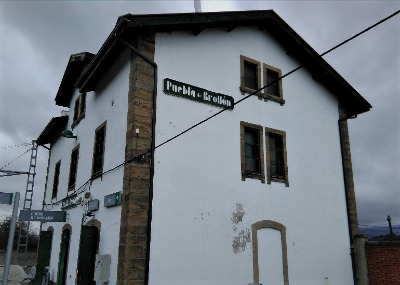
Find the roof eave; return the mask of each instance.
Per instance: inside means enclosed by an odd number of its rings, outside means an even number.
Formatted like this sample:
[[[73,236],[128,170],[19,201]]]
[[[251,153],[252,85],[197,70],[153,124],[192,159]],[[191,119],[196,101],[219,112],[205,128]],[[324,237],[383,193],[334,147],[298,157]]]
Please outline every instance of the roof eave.
[[[64,130],[67,125],[68,121],[68,116],[63,116],[59,117],[53,117],[36,140],[38,145],[43,145],[47,144],[52,143],[60,137],[61,135],[62,130]]]
[[[80,53],[74,54],[70,56],[67,66],[60,84],[57,94],[55,98],[56,105],[65,107],[69,107],[70,102],[74,88],[75,83],[81,74],[83,69],[90,63],[94,56],[95,55],[87,52]]]
[[[119,17],[115,27],[89,66],[77,81],[76,86],[83,92],[94,91],[97,81],[108,64],[113,58],[112,54],[123,48],[122,44],[116,39],[119,37],[129,33],[129,37],[143,35],[158,32],[169,32],[179,30],[192,30],[194,35],[204,29],[225,27],[228,31],[239,25],[256,25],[270,33],[286,50],[290,54],[300,61],[313,75],[342,101],[348,115],[352,116],[369,111],[372,106],[338,73],[280,17],[272,10],[267,11],[223,12],[166,14],[142,15],[126,15]]]

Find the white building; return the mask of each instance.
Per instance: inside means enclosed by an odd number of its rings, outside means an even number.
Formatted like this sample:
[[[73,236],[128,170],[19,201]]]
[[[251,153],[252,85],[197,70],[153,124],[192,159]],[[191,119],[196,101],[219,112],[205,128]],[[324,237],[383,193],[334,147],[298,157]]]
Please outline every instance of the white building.
[[[53,118],[37,140],[39,144],[51,144],[43,210],[67,211],[66,222],[44,223],[38,269],[49,264],[51,280],[59,284],[90,284],[94,278],[98,284],[200,284],[265,284],[353,284],[351,249],[353,236],[358,230],[347,126],[347,119],[369,110],[370,104],[355,90],[273,11],[235,12],[122,16],[96,55],[82,53],[71,56],[56,97],[56,104],[69,108],[69,116]],[[305,66],[281,80],[277,80],[301,65]],[[65,129],[70,129],[69,138],[60,136]],[[265,89],[254,92],[267,84]]]

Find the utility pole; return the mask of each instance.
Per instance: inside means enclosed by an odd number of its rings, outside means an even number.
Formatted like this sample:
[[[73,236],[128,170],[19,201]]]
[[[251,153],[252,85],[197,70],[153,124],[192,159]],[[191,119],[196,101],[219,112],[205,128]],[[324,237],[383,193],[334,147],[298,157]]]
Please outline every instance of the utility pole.
[[[6,285],[8,281],[9,270],[11,261],[11,256],[15,231],[16,224],[18,212],[19,203],[20,197],[20,193],[16,191],[15,195],[13,211],[12,217],[10,225],[10,229],[9,233],[7,249],[5,262],[2,285]]]

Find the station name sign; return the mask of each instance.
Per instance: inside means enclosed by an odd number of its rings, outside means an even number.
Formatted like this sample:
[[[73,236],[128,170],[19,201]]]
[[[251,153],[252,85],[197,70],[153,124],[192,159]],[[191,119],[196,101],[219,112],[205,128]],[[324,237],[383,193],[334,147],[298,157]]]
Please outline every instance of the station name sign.
[[[22,221],[29,221],[50,222],[65,222],[66,220],[66,212],[64,211],[43,211],[35,210],[31,211],[27,210],[22,210],[20,211],[19,220]]]
[[[170,95],[176,96],[195,101],[211,105],[222,108],[228,108],[233,109],[234,105],[234,101],[233,97],[226,95],[210,91],[194,86],[184,83],[170,79],[166,78],[164,81],[164,93]]]
[[[62,205],[61,209],[64,210],[70,209],[75,207],[77,206],[75,201],[77,196],[76,194],[69,196],[63,199],[62,201]]]

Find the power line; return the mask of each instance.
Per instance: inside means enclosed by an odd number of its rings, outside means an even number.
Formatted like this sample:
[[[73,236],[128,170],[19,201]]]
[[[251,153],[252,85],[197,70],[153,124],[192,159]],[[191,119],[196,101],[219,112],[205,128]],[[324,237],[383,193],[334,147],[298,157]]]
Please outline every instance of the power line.
[[[31,148],[28,149],[17,157],[5,165],[1,168],[0,169],[1,170],[6,167],[8,166],[20,158],[31,150]]]
[[[23,143],[19,144],[6,146],[1,147],[1,149],[8,149],[21,147],[30,145],[33,143]]]
[[[172,141],[186,133],[208,121],[226,111],[232,109],[232,105],[223,109],[201,121],[195,124],[178,134],[165,141],[154,147],[140,154],[134,156],[126,160],[120,164],[112,168],[101,173],[101,175],[106,174],[123,166],[145,155],[154,151],[160,147]],[[311,62],[316,60],[320,58],[356,38],[379,25],[400,13],[400,9],[392,14],[365,29],[353,36],[347,39],[323,53],[312,58]],[[260,88],[247,95],[238,101],[234,102],[233,106],[237,105],[260,92],[269,86],[274,84],[286,77],[303,68],[305,65],[303,64],[283,75],[275,80]],[[90,182],[91,178],[90,177],[80,188],[79,186],[78,190],[84,187]],[[47,205],[55,204],[60,202],[60,200],[53,203]]]

